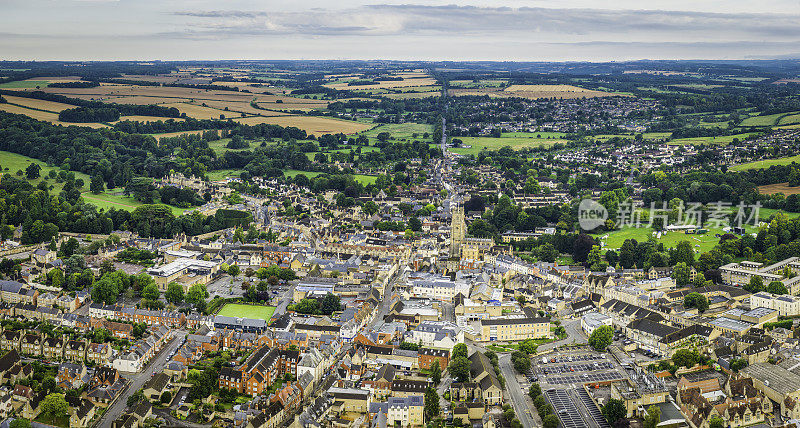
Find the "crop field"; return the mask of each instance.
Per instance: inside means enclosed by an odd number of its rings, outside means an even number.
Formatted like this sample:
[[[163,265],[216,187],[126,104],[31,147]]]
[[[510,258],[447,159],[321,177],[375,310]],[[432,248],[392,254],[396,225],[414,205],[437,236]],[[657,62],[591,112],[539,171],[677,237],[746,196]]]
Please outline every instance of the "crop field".
[[[262,319],[268,321],[271,319],[276,308],[273,306],[267,306],[243,304],[226,303],[216,315],[221,316],[255,319]]]
[[[794,162],[800,163],[800,154],[795,156],[772,159],[767,159],[733,166],[729,167],[729,170],[734,171],[741,171],[753,169],[763,169],[768,168],[775,165],[786,165],[790,164]]]
[[[482,149],[497,150],[503,147],[508,146],[515,150],[544,146],[551,146],[557,143],[565,143],[566,140],[538,138],[501,137],[501,138],[484,137],[455,137],[462,140],[463,144],[472,147],[450,148],[452,152],[460,154],[470,154],[477,155]]]
[[[213,101],[203,101],[207,106],[213,108],[220,110],[224,110],[227,107],[230,112],[234,112],[245,113],[254,115],[269,116],[275,116],[286,115],[287,113],[266,110],[254,108],[249,102],[235,102]]]
[[[371,85],[358,85],[348,86],[348,82],[336,83],[330,83],[323,85],[323,86],[339,90],[367,90],[374,89],[397,88],[425,86],[435,85],[437,83],[435,79],[428,77],[423,77],[416,75],[403,78],[405,80],[393,81],[378,81],[377,84]]]
[[[148,122],[152,122],[172,120],[177,121],[183,121],[186,119],[180,118],[170,118],[154,116],[121,116],[119,121],[111,123],[116,123],[120,121],[125,121]]]
[[[761,186],[757,187],[760,194],[771,194],[782,193],[787,196],[794,194],[800,194],[800,187],[793,187],[788,185],[788,181],[783,183],[780,183]]]
[[[207,130],[194,130],[190,131],[182,131],[166,133],[154,134],[149,134],[157,139],[162,138],[169,138],[178,136],[183,135],[201,135]]]
[[[51,112],[58,113],[66,109],[75,108],[74,105],[50,101],[22,97],[10,96],[7,95],[3,97],[7,100],[7,102],[32,109],[43,110]]]
[[[74,123],[60,122],[58,119],[58,114],[55,113],[21,107],[7,103],[2,103],[0,106],[0,110],[10,113],[26,115],[37,120],[49,122],[56,125],[73,126],[81,126],[95,128],[100,128],[107,127],[107,125],[98,123]]]
[[[198,119],[220,119],[222,116],[226,117],[240,116],[234,112],[228,112],[221,110],[203,106],[185,103],[170,103],[161,105],[165,107],[175,107],[183,114]]]
[[[314,116],[280,116],[276,117],[256,117],[233,119],[237,122],[246,124],[263,123],[268,123],[286,127],[293,126],[304,130],[309,134],[317,135],[339,133],[352,134],[364,131],[371,128],[371,124]]]

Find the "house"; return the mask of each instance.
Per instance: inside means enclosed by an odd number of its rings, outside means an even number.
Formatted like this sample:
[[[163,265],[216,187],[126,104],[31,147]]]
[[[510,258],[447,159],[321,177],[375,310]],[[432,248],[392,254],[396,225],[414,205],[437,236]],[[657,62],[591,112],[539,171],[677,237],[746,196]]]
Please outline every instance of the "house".
[[[483,402],[487,405],[497,405],[502,403],[502,388],[490,360],[482,352],[475,352],[469,357],[470,363],[470,371],[473,382],[479,385]]]
[[[76,389],[81,387],[89,380],[87,377],[87,367],[80,363],[64,362],[59,365],[56,377],[55,379],[58,386],[67,389]]]
[[[423,347],[418,350],[418,368],[429,370],[434,361],[438,362],[440,369],[444,370],[448,366],[450,359],[450,351],[443,349],[437,349]]]
[[[68,397],[65,398],[69,406],[70,428],[84,428],[88,426],[95,415],[96,407],[90,400],[77,397]]]
[[[146,382],[143,387],[143,393],[145,397],[152,401],[159,402],[160,398],[164,392],[168,391],[170,383],[170,377],[164,373],[157,373]]]

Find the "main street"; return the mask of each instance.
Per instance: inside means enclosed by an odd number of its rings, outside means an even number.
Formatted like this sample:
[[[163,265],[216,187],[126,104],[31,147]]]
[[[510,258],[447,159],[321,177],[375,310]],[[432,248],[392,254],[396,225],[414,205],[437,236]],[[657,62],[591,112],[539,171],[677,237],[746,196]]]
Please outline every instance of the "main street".
[[[162,372],[170,354],[180,346],[184,341],[187,332],[182,330],[178,330],[174,332],[173,339],[149,362],[142,372],[133,375],[130,379],[126,389],[121,394],[107,410],[95,426],[101,428],[111,428],[112,422],[120,417],[128,407],[127,404],[127,399],[135,393],[156,373]]]
[[[517,374],[512,365],[510,354],[503,354],[498,356],[499,362],[499,366],[506,383],[506,389],[510,396],[510,401],[517,417],[525,428],[532,428],[536,426],[533,416],[529,413],[532,406],[528,404],[527,400],[529,399],[527,392],[523,391],[516,377]]]
[[[569,344],[584,344],[588,343],[588,339],[584,334],[580,324],[580,319],[576,319],[572,320],[563,320],[561,325],[565,328],[567,335],[564,339],[544,344],[538,346],[538,351],[550,350],[562,345]]]

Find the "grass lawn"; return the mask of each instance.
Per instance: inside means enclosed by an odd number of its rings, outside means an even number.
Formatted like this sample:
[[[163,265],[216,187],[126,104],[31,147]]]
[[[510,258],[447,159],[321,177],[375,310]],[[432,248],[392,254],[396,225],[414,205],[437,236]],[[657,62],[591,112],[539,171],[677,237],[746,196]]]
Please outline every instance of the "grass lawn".
[[[450,148],[452,152],[460,154],[471,154],[476,155],[485,148],[489,150],[498,150],[506,146],[508,146],[515,150],[544,146],[549,147],[556,143],[566,143],[566,140],[560,139],[556,139],[517,137],[503,137],[499,138],[487,137],[454,137],[462,140],[464,146],[468,145],[472,147]]]
[[[270,320],[276,308],[273,306],[268,306],[228,303],[216,314],[222,316],[244,318]]]
[[[719,238],[715,235],[727,233],[720,228],[707,227],[708,232],[704,234],[686,234],[682,231],[670,231],[662,232],[661,237],[656,239],[659,243],[663,243],[666,248],[676,247],[680,241],[688,241],[692,246],[697,254],[709,251],[719,243]],[[615,250],[621,247],[626,239],[636,239],[638,242],[647,241],[650,236],[654,236],[652,228],[642,227],[638,228],[630,227],[626,227],[619,230],[592,235],[595,237],[600,237],[601,241],[604,245],[602,250]],[[761,209],[759,212],[759,218],[764,220],[778,210],[769,210]],[[745,227],[746,233],[752,233],[757,232],[757,228],[748,223]],[[793,214],[794,217],[800,214]]]
[[[767,159],[738,165],[734,165],[729,168],[729,170],[734,171],[741,171],[753,169],[763,169],[768,168],[775,165],[788,165],[794,162],[800,163],[800,155],[795,156],[772,159]]]
[[[143,205],[142,203],[132,197],[122,195],[123,189],[120,187],[115,189],[110,189],[105,192],[94,194],[90,192],[83,192],[82,197],[88,202],[106,210],[111,208],[120,209],[131,211],[137,207]],[[179,216],[183,214],[186,209],[168,205],[175,216]]]
[[[288,169],[290,170],[285,170],[283,171],[284,175],[288,178],[293,178],[297,176],[298,175],[302,174],[309,178],[309,179],[317,176],[321,174],[321,172],[312,171],[308,171],[294,170]]]
[[[558,132],[505,132],[501,134],[501,138],[527,138],[550,139],[563,139],[566,137],[566,133]],[[454,138],[460,138],[459,136]]]
[[[237,169],[224,169],[220,170],[208,171],[207,175],[210,181],[217,181],[225,179],[227,177],[238,177],[241,170]]]
[[[796,124],[800,123],[800,114],[791,114],[781,118],[778,122],[779,125],[787,125]]]
[[[401,124],[383,124],[369,130],[363,132],[362,134],[371,139],[375,139],[380,132],[388,132],[394,140],[408,139],[412,139],[414,133],[418,134],[417,138],[422,139],[425,132],[432,134],[434,129],[433,125],[414,123],[405,123]]]
[[[7,89],[21,89],[36,88],[37,86],[44,87],[48,86],[49,82],[48,81],[28,80],[22,81],[16,81],[0,84],[0,88]]]
[[[52,169],[58,172],[62,171],[60,168],[48,166],[45,162],[39,160],[14,153],[5,151],[0,151],[0,166],[3,174],[10,174],[17,177],[16,172],[20,170],[24,171],[32,163],[36,163],[41,167],[40,178],[29,181],[35,186],[47,176]],[[53,179],[48,178],[46,181],[54,187],[51,191],[56,194],[60,192],[63,187],[63,183],[60,183]],[[91,178],[86,174],[78,172],[74,172],[76,179],[83,179],[85,188],[88,188]]]

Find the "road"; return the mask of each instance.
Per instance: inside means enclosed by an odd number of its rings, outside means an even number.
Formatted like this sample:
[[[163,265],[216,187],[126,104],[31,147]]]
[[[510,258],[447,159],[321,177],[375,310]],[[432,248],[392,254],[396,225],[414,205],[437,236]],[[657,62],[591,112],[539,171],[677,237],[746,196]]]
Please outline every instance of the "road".
[[[565,344],[584,344],[588,343],[588,339],[584,334],[580,325],[580,319],[576,319],[572,320],[562,320],[562,325],[566,329],[567,337],[561,340],[548,343],[538,346],[538,351],[550,350]]]
[[[523,391],[516,377],[517,374],[512,365],[510,354],[499,355],[499,366],[506,382],[506,390],[509,394],[510,401],[514,409],[516,415],[524,428],[532,428],[536,426],[533,416],[529,413],[533,407],[528,402],[529,398],[527,392]]]
[[[130,380],[127,387],[117,399],[107,410],[95,426],[101,428],[111,428],[112,422],[120,417],[127,408],[127,399],[137,391],[156,373],[162,372],[166,364],[169,355],[180,346],[183,342],[187,332],[180,330],[174,332],[173,339],[163,348],[159,354],[154,357],[141,373],[134,374]]]

